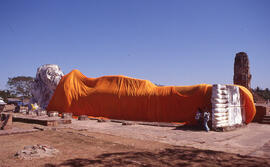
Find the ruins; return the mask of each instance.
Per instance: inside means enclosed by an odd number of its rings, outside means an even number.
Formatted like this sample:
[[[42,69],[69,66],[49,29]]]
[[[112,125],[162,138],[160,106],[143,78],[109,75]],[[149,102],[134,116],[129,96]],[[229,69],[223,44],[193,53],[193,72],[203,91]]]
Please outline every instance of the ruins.
[[[24,149],[20,150],[14,155],[20,159],[26,159],[30,160],[34,158],[52,157],[56,155],[59,151],[56,149],[52,147],[47,145],[38,144],[34,145],[25,146]]]
[[[243,86],[250,90],[253,96],[253,99],[256,104],[256,114],[254,118],[253,122],[268,123],[270,123],[269,109],[270,108],[263,104],[265,104],[265,100],[258,94],[251,89],[251,79],[252,75],[250,73],[250,69],[248,55],[244,52],[240,52],[236,54],[234,64],[234,74],[233,81],[234,79],[234,84]]]
[[[240,52],[236,54],[234,64],[234,75],[233,80],[234,84],[239,85],[241,85],[245,87],[250,90],[251,90],[251,77],[252,77],[250,73],[250,69],[248,55],[244,52]]]
[[[211,106],[203,108],[202,117],[196,121],[204,123],[198,127],[194,124],[188,124],[184,122],[134,120],[127,117],[114,117],[92,116],[92,112],[81,112],[77,114],[66,110],[48,109],[47,106],[57,90],[58,84],[66,83],[63,87],[65,91],[59,97],[56,104],[60,106],[64,105],[67,95],[71,95],[71,106],[77,103],[76,99],[84,100],[88,97],[94,96],[83,103],[78,103],[78,109],[93,108],[99,105],[96,109],[107,107],[105,111],[124,103],[117,100],[128,96],[137,97],[134,101],[138,101],[133,107],[147,105],[141,97],[149,98],[151,94],[127,94],[123,95],[118,94],[117,99],[110,98],[118,103],[110,105],[110,101],[105,97],[115,97],[115,95],[109,96],[111,92],[106,90],[112,90],[114,82],[108,82],[114,79],[122,79],[121,85],[116,84],[115,89],[123,85],[125,80],[129,81],[126,87],[133,85],[137,86],[143,81],[121,76],[115,76],[101,85],[102,81],[94,82],[96,78],[86,78],[77,70],[70,73],[65,76],[58,66],[49,64],[39,67],[31,92],[33,96],[28,106],[20,106],[20,110],[7,110],[0,113],[0,134],[2,143],[20,141],[15,144],[3,145],[0,161],[6,164],[20,163],[26,166],[45,164],[47,167],[51,161],[59,166],[74,164],[78,166],[87,162],[96,165],[102,164],[103,154],[108,157],[109,152],[118,152],[120,148],[131,148],[130,152],[134,152],[134,144],[140,142],[147,143],[143,147],[149,149],[148,141],[155,141],[159,147],[162,142],[167,145],[181,146],[204,149],[200,154],[209,157],[205,152],[215,155],[222,155],[222,152],[237,153],[237,166],[241,157],[248,157],[249,161],[252,157],[269,158],[270,143],[269,139],[270,129],[260,124],[253,124],[246,126],[252,120],[255,113],[255,108],[252,96],[250,94],[250,82],[249,63],[247,55],[242,52],[236,55],[234,83],[243,86],[216,84],[201,84],[199,89],[207,93],[192,96],[198,86],[190,86],[185,90],[181,91],[179,86],[172,89],[184,96],[177,99],[177,104],[172,106],[180,106],[177,110],[179,114],[180,109],[186,107],[183,114],[183,118],[189,121],[193,119],[197,108],[195,102],[203,102],[204,106]],[[265,116],[268,111],[262,106],[256,106],[258,113],[255,117],[255,122],[270,124],[270,116]],[[159,110],[171,105],[158,105],[166,100],[163,92],[162,97],[159,101],[156,92],[154,102],[158,102],[154,110]],[[202,132],[191,133],[202,129],[226,133],[220,134],[212,132],[205,136]],[[184,103],[180,99],[185,99],[189,97],[197,97],[191,100],[192,104]],[[127,106],[125,113],[133,108],[131,104],[119,107],[116,111]],[[174,107],[169,107],[163,116],[170,115]],[[137,164],[145,164],[144,159],[140,162],[133,160]],[[137,111],[148,111],[141,106]],[[128,143],[132,144],[122,146],[117,143]],[[143,144],[139,143],[137,147],[141,150]],[[87,157],[89,155],[96,158],[92,160]],[[96,96],[99,92],[105,92],[105,95],[100,94]],[[190,117],[186,119],[188,113],[192,113]],[[159,86],[150,89],[161,89]],[[85,91],[96,89],[90,93]],[[228,132],[236,129],[240,130],[233,132]],[[145,81],[147,86],[151,83]],[[177,151],[183,153],[182,149]],[[259,163],[254,160],[255,165]],[[140,90],[145,87],[140,86]],[[81,157],[86,156],[86,160]],[[104,79],[109,77],[100,77]],[[29,135],[23,133],[32,133]],[[117,154],[117,160],[120,155]],[[16,136],[13,134],[21,134]]]

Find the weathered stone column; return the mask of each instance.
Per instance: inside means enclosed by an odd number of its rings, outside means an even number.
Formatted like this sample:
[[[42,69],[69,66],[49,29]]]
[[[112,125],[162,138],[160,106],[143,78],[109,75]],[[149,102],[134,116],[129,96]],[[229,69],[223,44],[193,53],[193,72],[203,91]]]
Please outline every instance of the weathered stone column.
[[[234,84],[239,85],[241,85],[251,90],[251,78],[249,62],[248,55],[244,52],[240,52],[236,54],[234,64],[234,76],[233,78]]]
[[[3,130],[12,129],[12,121],[13,123],[12,114],[10,113],[8,114],[1,114],[0,117],[0,130]]]

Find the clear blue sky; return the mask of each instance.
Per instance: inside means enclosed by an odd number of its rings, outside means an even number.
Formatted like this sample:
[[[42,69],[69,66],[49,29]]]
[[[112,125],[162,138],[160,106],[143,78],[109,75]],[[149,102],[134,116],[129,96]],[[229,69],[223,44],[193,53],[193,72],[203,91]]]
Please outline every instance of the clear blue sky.
[[[1,0],[0,5],[0,56],[1,60],[0,79],[0,89],[4,89],[8,78],[21,75],[28,76],[35,76],[36,70],[42,64],[58,64],[67,75],[72,69],[78,69],[88,77],[97,77],[105,75],[124,75],[137,78],[150,80],[155,83],[166,85],[190,85],[202,83],[212,84],[216,83],[231,84],[233,80],[233,66],[235,54],[243,50],[249,55],[252,78],[252,87],[270,88],[269,66],[270,62],[270,0],[264,0],[143,0],[43,0]]]

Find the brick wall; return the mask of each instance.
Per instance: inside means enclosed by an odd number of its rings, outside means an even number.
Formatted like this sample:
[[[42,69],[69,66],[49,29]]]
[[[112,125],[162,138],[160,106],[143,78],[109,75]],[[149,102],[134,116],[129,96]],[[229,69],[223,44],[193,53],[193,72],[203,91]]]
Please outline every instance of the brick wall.
[[[253,120],[253,122],[261,122],[264,116],[268,114],[269,112],[269,107],[262,105],[256,105],[256,114]]]

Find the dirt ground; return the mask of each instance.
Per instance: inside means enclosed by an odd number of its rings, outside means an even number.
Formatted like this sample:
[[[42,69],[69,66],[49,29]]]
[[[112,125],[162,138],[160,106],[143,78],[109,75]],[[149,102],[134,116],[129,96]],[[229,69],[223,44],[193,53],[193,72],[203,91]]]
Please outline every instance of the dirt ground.
[[[52,128],[47,130],[21,134],[17,134],[0,136],[0,141],[1,145],[0,150],[0,167],[29,166],[37,166],[52,167],[69,166],[73,167],[82,166],[270,166],[270,160],[267,158],[261,158],[248,156],[237,154],[193,148],[194,147],[177,146],[159,142],[147,140],[143,140],[127,137],[126,137],[94,132],[90,132],[86,130],[79,130],[68,128]],[[22,160],[13,155],[20,150],[26,145],[45,144],[53,147],[59,150],[59,152],[56,156],[29,160]],[[14,123],[14,127],[28,129],[33,128],[33,124]]]
[[[251,123],[244,127],[231,131],[225,132],[221,132],[211,131],[207,132],[194,128],[189,128],[184,126],[172,127],[147,126],[143,125],[128,125],[123,126],[121,123],[107,122],[87,121],[83,121],[73,120],[71,124],[64,127],[66,127],[78,130],[86,130],[89,132],[97,132],[122,137],[129,138],[138,139],[146,141],[154,141],[168,144],[178,146],[185,146],[208,150],[219,151],[250,156],[254,156],[266,158],[270,158],[270,125],[268,124]]]

